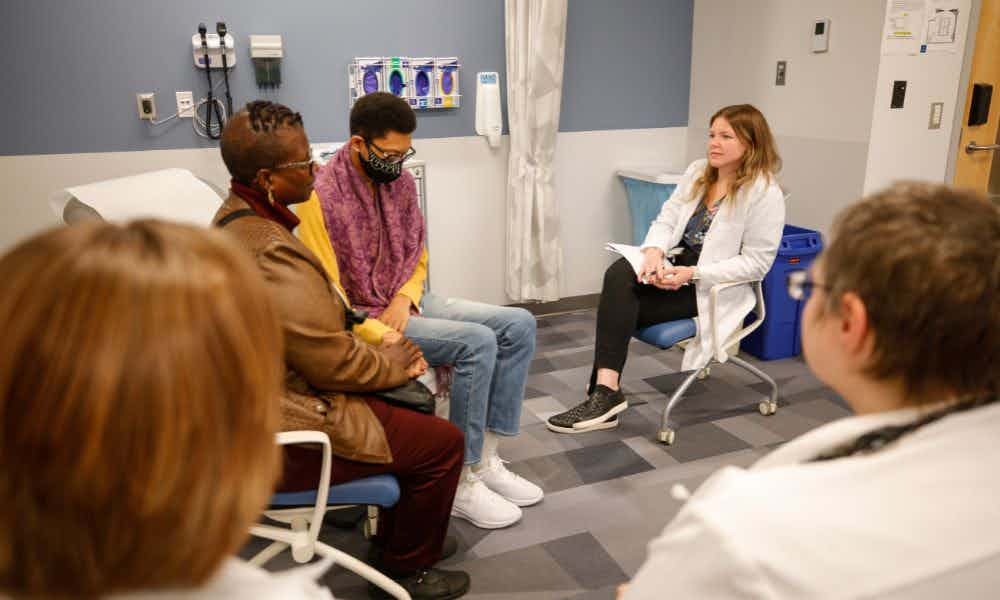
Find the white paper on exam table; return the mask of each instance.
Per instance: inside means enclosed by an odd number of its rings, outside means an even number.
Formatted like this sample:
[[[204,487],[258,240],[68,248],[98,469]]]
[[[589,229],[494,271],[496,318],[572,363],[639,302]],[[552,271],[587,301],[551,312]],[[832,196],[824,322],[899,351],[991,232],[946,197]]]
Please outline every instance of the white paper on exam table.
[[[223,200],[214,190],[185,169],[172,168],[77,186],[58,191],[50,199],[50,206],[61,219],[67,203],[73,198],[95,210],[104,220],[112,222],[124,222],[142,218],[153,218],[208,227]]]
[[[619,254],[629,262],[637,276],[638,276],[642,268],[644,257],[640,247],[636,246],[608,242],[605,246],[606,250]],[[673,277],[673,274],[668,274],[667,277]],[[649,283],[645,280],[640,280],[644,283]],[[670,265],[665,259],[664,263]]]

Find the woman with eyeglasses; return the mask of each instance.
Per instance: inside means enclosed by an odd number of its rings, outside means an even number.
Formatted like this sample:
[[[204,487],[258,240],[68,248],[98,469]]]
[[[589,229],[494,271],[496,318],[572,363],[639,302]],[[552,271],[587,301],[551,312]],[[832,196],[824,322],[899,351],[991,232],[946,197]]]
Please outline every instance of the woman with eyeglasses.
[[[467,573],[433,568],[438,561],[457,550],[457,541],[446,537],[450,510],[461,470],[463,434],[448,421],[387,403],[371,394],[400,386],[427,369],[417,346],[401,337],[374,347],[355,337],[348,327],[354,315],[317,257],[291,234],[299,219],[288,208],[309,198],[315,176],[301,115],[280,104],[255,100],[229,121],[221,136],[221,154],[232,177],[232,190],[215,217],[215,224],[234,236],[254,258],[267,283],[267,291],[281,319],[284,334],[286,375],[281,404],[284,430],[321,430],[329,435],[332,449],[331,482],[341,483],[377,474],[394,474],[402,490],[397,505],[383,512],[377,542],[381,550],[373,550],[369,559],[417,598],[458,598],[469,589]],[[288,447],[281,489],[288,492],[314,488],[318,480],[322,455],[315,449]]]
[[[585,401],[546,420],[549,429],[558,433],[575,434],[618,427],[618,415],[629,406],[619,384],[634,331],[661,323],[698,317],[697,332],[685,349],[682,370],[691,371],[704,368],[716,353],[715,349],[740,328],[755,302],[750,282],[763,279],[773,263],[783,231],[785,215],[784,197],[776,178],[781,163],[769,125],[759,110],[749,104],[726,106],[711,116],[705,157],[692,163],[650,227],[642,246],[644,261],[638,274],[624,257],[611,265],[605,272],[597,315],[595,355]],[[711,309],[713,285],[735,283],[718,294],[716,310]],[[722,340],[712,339],[717,330]]]
[[[997,403],[1000,369],[1000,208],[984,197],[939,185],[902,183],[855,204],[837,218],[829,245],[811,269],[789,278],[789,294],[806,302],[801,319],[804,359],[818,378],[839,393],[856,415],[827,424],[783,445],[748,469],[726,467],[707,479],[650,546],[647,560],[621,595],[625,600],[663,598],[878,598],[883,599],[996,598],[1000,580],[1000,407]]]
[[[488,530],[509,526],[521,519],[522,508],[542,501],[543,489],[508,470],[498,453],[499,439],[517,436],[526,381],[535,346],[535,319],[528,311],[424,293],[428,256],[425,244],[425,226],[413,177],[403,169],[403,162],[414,154],[411,143],[418,121],[406,101],[383,91],[360,97],[350,113],[350,140],[317,173],[314,198],[302,206],[299,238],[321,258],[332,278],[341,282],[352,303],[372,316],[354,330],[373,345],[404,335],[416,342],[432,367],[453,365],[449,417],[465,434],[465,465],[451,514]]]

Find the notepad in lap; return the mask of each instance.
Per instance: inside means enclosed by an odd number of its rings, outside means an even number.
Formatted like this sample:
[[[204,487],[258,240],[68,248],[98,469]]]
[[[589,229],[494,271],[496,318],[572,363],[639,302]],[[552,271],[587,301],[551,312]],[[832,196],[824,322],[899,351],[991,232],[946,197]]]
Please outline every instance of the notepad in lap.
[[[619,254],[628,261],[637,275],[638,275],[642,267],[644,258],[641,249],[637,246],[626,245],[608,242],[605,246],[606,250]]]
[[[638,277],[644,261],[644,256],[640,247],[636,246],[608,242],[605,246],[606,250],[619,254],[629,262]],[[644,279],[641,283],[647,283]],[[667,276],[672,277],[672,274]]]

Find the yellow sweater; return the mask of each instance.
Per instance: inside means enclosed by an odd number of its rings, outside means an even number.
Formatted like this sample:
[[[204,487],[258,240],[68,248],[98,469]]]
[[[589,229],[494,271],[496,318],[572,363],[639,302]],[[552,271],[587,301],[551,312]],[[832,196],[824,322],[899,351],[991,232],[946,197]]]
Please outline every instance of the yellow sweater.
[[[325,226],[325,222],[317,195],[314,191],[309,200],[299,205],[295,211],[301,222],[295,232],[297,237],[319,258],[333,283],[343,291],[340,281],[338,263]],[[424,247],[421,257],[410,278],[404,284],[397,293],[410,299],[413,306],[419,307],[427,274],[428,254],[426,247]],[[353,328],[354,333],[370,344],[377,345],[381,343],[383,335],[391,329],[380,321],[370,318]]]

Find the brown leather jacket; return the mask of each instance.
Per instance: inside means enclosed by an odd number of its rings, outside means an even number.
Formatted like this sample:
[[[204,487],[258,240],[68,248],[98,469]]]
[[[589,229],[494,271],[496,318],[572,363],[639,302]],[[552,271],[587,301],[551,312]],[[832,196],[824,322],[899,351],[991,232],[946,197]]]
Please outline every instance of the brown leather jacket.
[[[387,463],[393,460],[384,430],[363,396],[359,394],[398,387],[408,380],[405,370],[391,363],[381,352],[357,338],[346,329],[345,308],[338,294],[332,290],[324,268],[312,252],[278,223],[255,215],[234,219],[223,228],[250,251],[265,277],[272,300],[283,323],[285,345],[286,391],[281,403],[284,430],[321,430],[329,435],[333,454],[346,459],[372,463]],[[233,211],[250,208],[239,196],[231,195],[215,215],[215,224]]]

